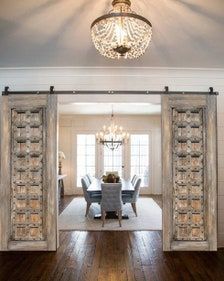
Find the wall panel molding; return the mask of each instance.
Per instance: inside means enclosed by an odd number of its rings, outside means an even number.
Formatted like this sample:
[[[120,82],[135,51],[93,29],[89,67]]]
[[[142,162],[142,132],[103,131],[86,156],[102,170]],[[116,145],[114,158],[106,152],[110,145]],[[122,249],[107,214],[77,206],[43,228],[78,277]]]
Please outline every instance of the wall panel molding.
[[[172,68],[140,68],[136,67],[128,68],[123,67],[113,68],[87,67],[83,68],[66,67],[62,68],[0,68],[0,90],[4,90],[4,86],[9,86],[11,90],[44,90],[49,89],[50,85],[54,85],[57,90],[111,90],[163,90],[166,85],[170,87],[170,90],[182,90],[207,91],[210,86],[214,86],[216,91],[221,91],[224,87],[224,69],[194,69]]]

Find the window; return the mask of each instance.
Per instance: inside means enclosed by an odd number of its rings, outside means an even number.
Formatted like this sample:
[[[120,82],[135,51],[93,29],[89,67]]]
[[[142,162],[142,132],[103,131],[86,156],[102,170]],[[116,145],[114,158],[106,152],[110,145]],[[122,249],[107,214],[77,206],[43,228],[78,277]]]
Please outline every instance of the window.
[[[91,176],[95,176],[95,135],[93,134],[78,134],[77,137],[77,187],[81,187],[81,178],[85,175],[89,173]]]
[[[147,187],[149,184],[149,135],[145,134],[137,135],[131,135],[130,146],[131,144],[131,177],[136,174],[136,175],[140,176],[142,180],[141,185],[143,187]]]
[[[122,175],[122,148],[121,146],[114,150],[113,151],[105,146],[104,147],[104,173],[106,173],[108,171],[118,171],[119,176],[121,177]]]

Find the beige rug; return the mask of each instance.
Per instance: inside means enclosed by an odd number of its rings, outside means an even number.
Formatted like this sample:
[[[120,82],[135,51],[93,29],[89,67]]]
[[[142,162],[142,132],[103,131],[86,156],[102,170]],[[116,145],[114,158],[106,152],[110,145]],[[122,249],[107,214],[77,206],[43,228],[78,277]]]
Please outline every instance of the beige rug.
[[[102,221],[94,219],[94,215],[100,213],[100,206],[97,204],[93,204],[91,205],[89,214],[87,218],[85,217],[86,203],[83,197],[76,197],[72,201],[61,214],[59,217],[59,230],[72,230],[95,231],[120,231],[151,230],[162,230],[162,210],[153,199],[143,197],[138,199],[137,205],[138,217],[136,217],[134,213],[130,204],[123,205],[123,213],[129,216],[129,220],[122,220],[122,227],[119,227],[118,220],[114,219],[106,220],[104,228],[102,225]]]

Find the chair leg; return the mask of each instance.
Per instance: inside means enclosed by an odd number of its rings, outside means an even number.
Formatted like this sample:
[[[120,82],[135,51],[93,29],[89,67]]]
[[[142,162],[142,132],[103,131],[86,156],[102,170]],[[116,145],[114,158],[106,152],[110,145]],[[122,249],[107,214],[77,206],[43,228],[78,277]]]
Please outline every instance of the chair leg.
[[[131,203],[133,210],[137,218],[137,214],[136,203]]]
[[[87,217],[87,215],[88,215],[91,203],[87,203],[86,212],[85,217]]]
[[[121,226],[122,215],[122,211],[118,211],[118,215],[119,223],[120,228],[122,225]]]
[[[102,219],[103,223],[102,221],[102,227],[104,227],[105,222],[106,212],[104,211],[102,211]]]

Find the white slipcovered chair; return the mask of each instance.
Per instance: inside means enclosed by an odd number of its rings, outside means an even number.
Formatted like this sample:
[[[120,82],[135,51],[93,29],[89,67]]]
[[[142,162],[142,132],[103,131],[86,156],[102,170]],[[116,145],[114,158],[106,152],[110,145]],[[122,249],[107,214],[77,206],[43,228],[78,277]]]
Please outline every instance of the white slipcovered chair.
[[[122,202],[122,198],[121,193],[122,187],[121,183],[103,183],[105,184],[101,184],[102,193],[101,208],[102,219],[103,221],[102,226],[104,226],[106,214],[106,212],[116,212],[118,216],[119,222],[120,227],[121,227],[122,211],[122,207],[123,203]]]
[[[100,205],[101,199],[102,197],[100,193],[92,192],[88,192],[87,190],[90,184],[89,183],[88,179],[85,177],[84,176],[81,180],[82,187],[85,200],[86,200],[87,205],[86,209],[86,213],[85,216],[87,216],[89,212],[90,207],[92,203],[99,203]]]
[[[141,181],[141,180],[138,176],[135,181],[134,187],[134,191],[130,192],[125,192],[127,193],[122,194],[122,200],[124,204],[129,203],[130,203],[136,216],[137,216],[137,210],[136,206],[137,200],[139,196]]]

